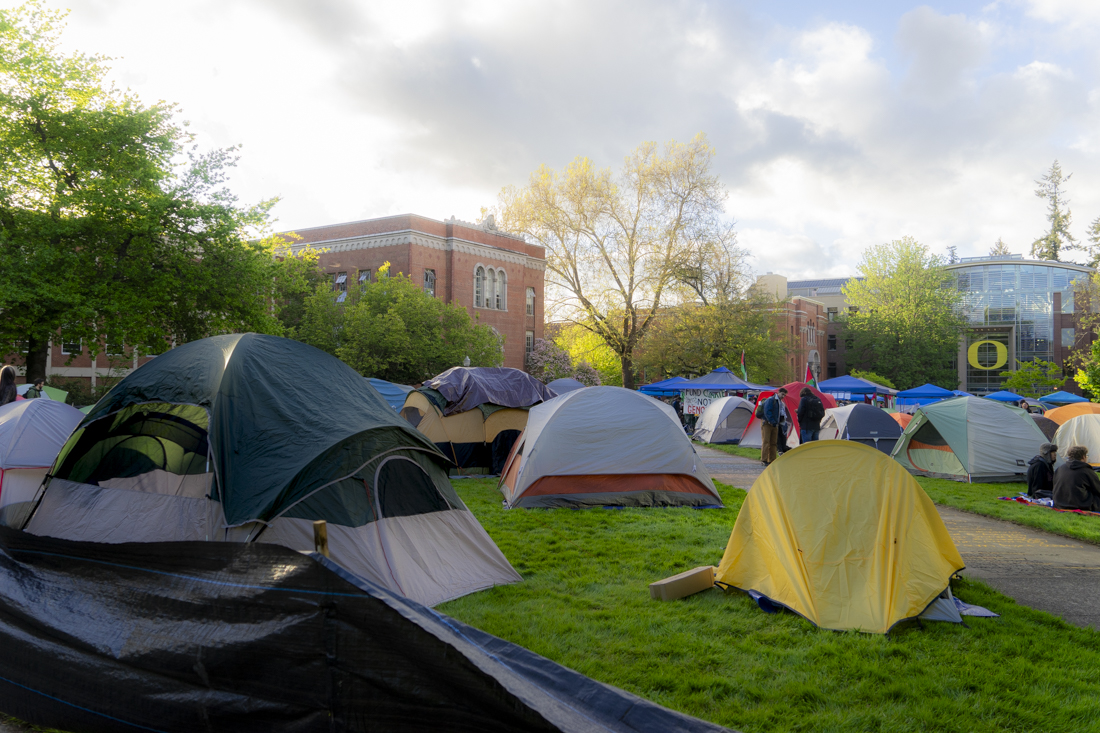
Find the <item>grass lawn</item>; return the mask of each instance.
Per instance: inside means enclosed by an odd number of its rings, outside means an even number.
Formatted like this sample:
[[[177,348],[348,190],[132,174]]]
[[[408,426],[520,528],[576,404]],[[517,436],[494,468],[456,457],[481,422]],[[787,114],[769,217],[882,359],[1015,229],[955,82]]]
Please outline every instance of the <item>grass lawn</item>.
[[[759,462],[761,450],[760,448],[743,448],[737,445],[721,444],[705,444],[706,447],[716,449],[725,452],[729,454],[753,459]]]
[[[918,477],[917,480],[935,502],[970,512],[1008,521],[1053,533],[1093,543],[1100,544],[1100,517],[1059,512],[1012,502],[1000,501],[998,497],[1013,496],[1026,489],[1025,483],[969,484],[942,479]],[[759,449],[743,448],[733,445],[708,444],[707,446],[730,454],[759,460]]]
[[[937,503],[996,518],[1093,543],[1100,544],[1100,517],[1060,512],[1013,502],[1001,501],[998,497],[1013,496],[1026,489],[1026,483],[980,484],[968,484],[942,479],[918,477],[918,481],[932,499]]]
[[[1100,635],[1017,604],[976,581],[954,581],[957,596],[1002,614],[1000,619],[970,619],[967,627],[934,622],[899,630],[889,637],[819,630],[792,613],[764,614],[746,595],[713,589],[677,602],[650,601],[647,584],[683,570],[719,562],[745,492],[719,484],[727,509],[503,510],[494,480],[455,481],[455,487],[524,579],[523,583],[491,589],[441,605],[440,610],[596,678],[678,710],[744,731],[989,731],[1012,730],[1075,731],[1100,730]]]

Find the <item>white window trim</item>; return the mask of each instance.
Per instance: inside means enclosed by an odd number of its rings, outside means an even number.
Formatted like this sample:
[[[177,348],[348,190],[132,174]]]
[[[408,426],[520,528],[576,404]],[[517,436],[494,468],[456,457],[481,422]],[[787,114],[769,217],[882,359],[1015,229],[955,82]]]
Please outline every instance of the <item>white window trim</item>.
[[[474,266],[474,308],[503,312],[507,312],[507,286],[508,276],[507,271],[503,268],[487,266],[480,262]],[[477,296],[477,271],[481,267],[485,273],[482,296],[480,303]],[[500,307],[496,308],[496,303],[498,294],[500,299]]]

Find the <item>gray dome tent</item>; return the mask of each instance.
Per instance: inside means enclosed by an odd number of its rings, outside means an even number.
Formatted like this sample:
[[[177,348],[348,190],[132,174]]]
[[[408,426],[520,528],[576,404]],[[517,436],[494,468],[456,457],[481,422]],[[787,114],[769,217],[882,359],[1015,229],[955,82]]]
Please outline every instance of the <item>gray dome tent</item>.
[[[106,543],[190,540],[263,541],[303,550],[312,548],[312,521],[327,520],[331,557],[349,570],[428,606],[480,589],[521,580],[455,492],[446,476],[446,460],[432,443],[405,422],[363,378],[339,360],[301,342],[255,334],[215,336],[174,348],[128,375],[93,408],[61,450],[43,494],[25,529],[34,534]]]

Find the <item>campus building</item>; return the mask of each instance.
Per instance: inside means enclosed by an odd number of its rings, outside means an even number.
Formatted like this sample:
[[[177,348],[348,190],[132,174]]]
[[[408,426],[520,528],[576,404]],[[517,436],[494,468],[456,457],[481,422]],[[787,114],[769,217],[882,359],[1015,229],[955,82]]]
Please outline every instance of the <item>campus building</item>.
[[[808,365],[816,380],[825,378],[822,373],[823,365],[822,354],[830,318],[828,306],[824,301],[801,292],[793,292],[784,276],[770,272],[757,278],[755,288],[776,299],[775,324],[779,338],[783,339],[788,349],[787,364],[789,381],[803,381]]]
[[[383,263],[390,262],[390,272],[407,274],[437,298],[464,306],[473,318],[491,327],[503,339],[504,366],[523,369],[526,355],[535,339],[543,337],[545,249],[528,243],[522,237],[497,230],[491,217],[480,225],[453,219],[441,221],[411,214],[401,215],[295,230],[299,238],[291,245],[296,252],[307,245],[323,250],[318,263],[332,278],[334,289],[345,292],[349,283],[373,281]]]
[[[956,360],[960,389],[978,395],[1000,391],[1005,378],[999,373],[1016,370],[1018,362],[1027,362],[1037,358],[1064,366],[1073,348],[1084,344],[1085,335],[1077,333],[1073,285],[1076,280],[1089,277],[1093,269],[1069,263],[1040,260],[1025,260],[1021,254],[963,258],[947,267],[956,275],[956,284],[962,295],[963,314],[970,326],[961,340]],[[848,278],[837,279],[792,281],[787,283],[787,292],[793,297],[809,297],[824,303],[828,320],[825,339],[825,378],[846,375],[850,368],[860,366],[849,362],[842,331],[835,319],[849,308],[841,291]],[[1064,390],[1078,391],[1072,380],[1067,380]]]

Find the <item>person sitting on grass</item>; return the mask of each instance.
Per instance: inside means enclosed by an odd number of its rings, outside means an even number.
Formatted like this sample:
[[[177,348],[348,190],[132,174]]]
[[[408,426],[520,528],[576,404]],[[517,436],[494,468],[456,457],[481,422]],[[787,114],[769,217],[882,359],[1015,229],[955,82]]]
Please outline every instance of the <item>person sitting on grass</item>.
[[[1053,504],[1056,509],[1076,509],[1100,513],[1100,478],[1097,477],[1095,469],[1087,462],[1088,454],[1087,448],[1083,446],[1072,446],[1066,452],[1067,462],[1055,471],[1053,485]]]
[[[1027,495],[1031,498],[1051,498],[1053,487],[1054,472],[1053,465],[1056,459],[1057,446],[1050,443],[1045,443],[1040,446],[1039,454],[1030,460],[1027,476]]]

